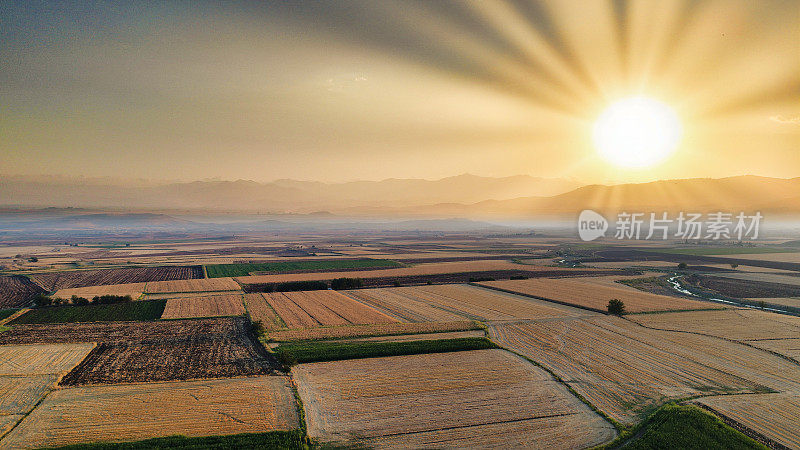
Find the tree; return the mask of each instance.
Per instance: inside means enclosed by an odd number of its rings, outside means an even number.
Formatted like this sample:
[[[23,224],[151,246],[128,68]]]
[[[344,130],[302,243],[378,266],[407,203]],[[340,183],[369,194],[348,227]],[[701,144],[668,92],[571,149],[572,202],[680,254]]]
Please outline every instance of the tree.
[[[624,304],[621,300],[617,299],[609,300],[607,308],[609,313],[614,315],[621,316],[626,313]]]
[[[683,270],[684,270],[688,267],[687,263],[683,262],[682,262],[678,264],[678,269]]]
[[[736,270],[738,268],[738,264],[735,263],[731,263],[730,266],[733,270]]]

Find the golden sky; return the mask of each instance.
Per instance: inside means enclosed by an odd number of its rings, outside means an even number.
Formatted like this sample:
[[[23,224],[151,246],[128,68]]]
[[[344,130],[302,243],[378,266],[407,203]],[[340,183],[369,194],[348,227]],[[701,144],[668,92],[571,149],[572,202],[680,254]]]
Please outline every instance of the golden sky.
[[[284,178],[329,181],[389,178],[437,178],[466,173],[490,176],[525,175],[574,178],[584,182],[618,182],[747,174],[783,177],[800,177],[800,2],[793,0],[553,0],[276,2],[234,2],[223,8],[205,3],[73,2],[3,2],[0,13],[0,174],[60,174],[190,180],[207,178],[269,180]],[[604,108],[618,98],[641,95],[654,98],[676,110],[684,130],[676,151],[665,162],[645,169],[620,169],[599,157],[591,141],[592,125]]]

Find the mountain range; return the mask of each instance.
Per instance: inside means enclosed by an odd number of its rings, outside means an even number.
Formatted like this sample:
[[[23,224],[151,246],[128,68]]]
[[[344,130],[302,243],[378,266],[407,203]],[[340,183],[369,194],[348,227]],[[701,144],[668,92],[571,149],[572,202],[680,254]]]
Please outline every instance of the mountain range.
[[[638,212],[681,211],[692,212],[737,211],[800,214],[800,178],[787,179],[752,176],[741,176],[717,179],[684,179],[612,185],[580,185],[574,181],[520,176],[497,178],[462,175],[433,181],[417,179],[391,179],[380,181],[360,181],[334,184],[284,179],[268,183],[248,181],[204,181],[156,184],[140,183],[130,185],[110,182],[83,182],[79,179],[35,180],[22,177],[0,177],[0,205],[25,208],[64,207],[127,211],[166,211],[261,214],[299,214],[322,220],[330,217],[521,218],[544,216],[573,216],[584,208],[606,213],[623,211]]]

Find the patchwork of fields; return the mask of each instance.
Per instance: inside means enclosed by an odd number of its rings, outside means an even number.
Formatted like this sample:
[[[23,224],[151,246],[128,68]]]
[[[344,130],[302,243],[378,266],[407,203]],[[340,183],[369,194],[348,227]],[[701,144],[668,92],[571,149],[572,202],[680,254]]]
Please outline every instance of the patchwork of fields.
[[[127,441],[172,435],[201,436],[261,432],[273,430],[286,430],[299,428],[299,420],[288,378],[280,376],[268,376],[200,381],[113,385],[60,389],[53,392],[11,432],[0,441],[0,448],[36,448],[101,441]]]
[[[326,442],[346,442],[378,448],[469,447],[589,447],[610,440],[616,433],[612,426],[588,408],[545,372],[517,356],[501,350],[476,350],[466,352],[390,357],[306,364],[295,367],[293,371],[306,412],[309,435]]]

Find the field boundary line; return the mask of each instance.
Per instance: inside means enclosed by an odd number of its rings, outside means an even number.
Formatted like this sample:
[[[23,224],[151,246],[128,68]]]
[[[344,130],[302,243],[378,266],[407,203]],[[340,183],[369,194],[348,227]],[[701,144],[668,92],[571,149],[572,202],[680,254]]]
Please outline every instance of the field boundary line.
[[[573,395],[580,401],[590,408],[590,410],[596,413],[613,426],[620,436],[627,428],[622,424],[614,419],[591,403],[591,402],[579,393],[558,375],[549,368],[523,354],[499,344],[491,338],[491,334],[487,332],[487,339],[500,349],[507,351],[527,361],[548,373],[554,380],[562,385]]]
[[[737,340],[708,334],[704,333],[684,330],[674,330],[658,328],[644,325],[623,316],[622,318],[629,321],[634,324],[642,327],[648,329],[659,331],[672,332],[690,334],[719,339],[729,342],[742,345],[748,347],[771,354],[788,361],[796,365],[800,366],[800,362],[790,357],[771,350],[758,347],[748,343],[746,340]],[[779,341],[783,339],[775,339]]]
[[[470,282],[469,285],[487,289],[521,296],[549,302],[571,307],[590,311],[607,315],[609,315],[608,311],[596,308],[585,306],[581,306],[562,301],[555,300],[543,297],[518,292],[493,286],[482,285],[474,282]]]

